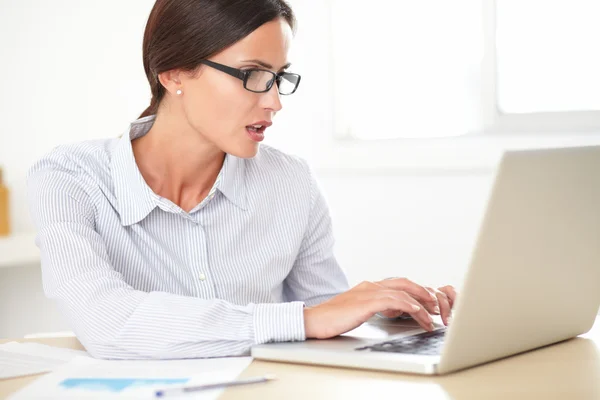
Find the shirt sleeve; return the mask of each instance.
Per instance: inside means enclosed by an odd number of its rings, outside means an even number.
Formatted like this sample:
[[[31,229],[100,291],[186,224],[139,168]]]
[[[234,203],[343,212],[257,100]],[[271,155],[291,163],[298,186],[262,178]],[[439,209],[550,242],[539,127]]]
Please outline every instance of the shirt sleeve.
[[[309,169],[311,184],[311,207],[306,231],[298,254],[293,267],[285,282],[286,297],[290,299],[303,301],[306,305],[311,306],[319,304],[349,289],[347,279],[345,274],[339,265],[334,254],[334,238],[331,218],[328,205],[318,182],[314,176],[313,172]]]
[[[305,339],[303,312],[304,303],[299,301],[276,304],[252,304],[238,306],[219,299],[209,300],[163,292],[143,292],[132,288],[112,266],[104,241],[95,228],[95,208],[88,185],[77,177],[77,173],[56,162],[45,160],[38,163],[30,170],[27,187],[30,212],[37,231],[36,243],[40,249],[43,284],[46,295],[57,302],[58,307],[80,341],[91,355],[98,358],[121,359],[169,359],[248,355],[251,345],[277,341],[296,341]]]

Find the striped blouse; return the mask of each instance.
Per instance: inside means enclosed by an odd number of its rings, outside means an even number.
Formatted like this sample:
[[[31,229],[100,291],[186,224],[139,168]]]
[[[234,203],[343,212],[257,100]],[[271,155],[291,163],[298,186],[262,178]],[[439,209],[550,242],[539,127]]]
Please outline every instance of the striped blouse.
[[[252,345],[269,342],[305,340],[303,307],[317,304],[348,289],[347,281],[333,254],[334,243],[328,206],[306,161],[264,145],[253,159],[243,159],[228,155],[208,196],[189,212],[153,192],[143,178],[135,162],[131,141],[147,134],[156,116],[149,116],[133,122],[121,138],[85,142],[57,147],[33,165],[28,173],[28,198],[31,215],[37,230],[36,244],[40,248],[44,292],[49,298],[54,299],[76,335],[92,356],[100,358],[125,359],[189,358],[246,355]]]

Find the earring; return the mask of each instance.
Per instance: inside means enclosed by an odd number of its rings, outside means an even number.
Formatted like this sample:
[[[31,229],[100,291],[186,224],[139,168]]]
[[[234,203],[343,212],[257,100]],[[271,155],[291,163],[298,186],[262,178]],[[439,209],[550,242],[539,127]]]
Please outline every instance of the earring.
[[[182,90],[177,90],[176,93],[177,95],[181,95],[182,94]]]

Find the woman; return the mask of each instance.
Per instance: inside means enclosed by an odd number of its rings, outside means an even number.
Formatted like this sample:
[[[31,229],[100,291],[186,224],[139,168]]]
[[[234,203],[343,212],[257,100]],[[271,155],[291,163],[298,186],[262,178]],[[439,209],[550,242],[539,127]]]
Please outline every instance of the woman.
[[[295,22],[291,8],[282,0],[158,0],[150,15],[144,36],[143,61],[153,96],[150,106],[121,138],[86,142],[57,148],[31,167],[28,183],[32,217],[39,232],[36,243],[41,248],[44,290],[58,304],[82,344],[94,357],[120,359],[209,357],[247,354],[252,344],[333,337],[355,328],[378,312],[390,318],[409,313],[426,330],[432,330],[431,314],[440,314],[446,324],[456,295],[451,286],[436,290],[423,287],[403,278],[364,283],[350,289],[334,255],[329,211],[313,175],[304,161],[260,144],[276,113],[281,109],[280,96],[295,93],[301,77],[289,72],[288,52]]]

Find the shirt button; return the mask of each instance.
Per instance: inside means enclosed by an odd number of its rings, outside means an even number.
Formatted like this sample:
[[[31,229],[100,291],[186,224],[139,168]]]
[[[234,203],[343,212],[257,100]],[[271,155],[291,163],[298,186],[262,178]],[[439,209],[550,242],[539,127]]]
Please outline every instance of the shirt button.
[[[201,281],[205,281],[206,279],[205,273],[204,275],[202,272],[199,276],[199,278]]]

